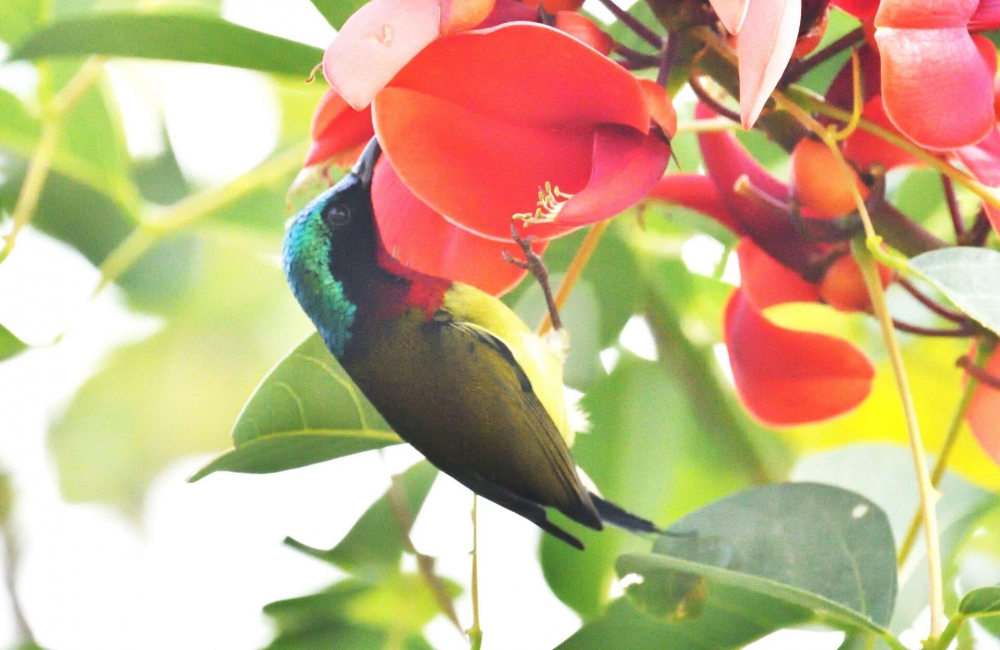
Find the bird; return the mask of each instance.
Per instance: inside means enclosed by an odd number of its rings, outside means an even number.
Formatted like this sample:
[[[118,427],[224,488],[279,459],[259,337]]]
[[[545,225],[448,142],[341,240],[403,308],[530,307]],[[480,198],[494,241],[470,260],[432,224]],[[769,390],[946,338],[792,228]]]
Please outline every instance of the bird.
[[[653,523],[628,512],[591,491],[582,480],[565,441],[571,436],[563,391],[561,358],[499,299],[469,285],[421,273],[405,266],[386,251],[379,234],[371,199],[372,177],[382,149],[373,137],[350,173],[311,201],[290,222],[283,244],[283,265],[292,292],[341,366],[394,431],[438,468],[475,493],[526,518],[551,535],[576,548],[585,548],[578,538],[549,521],[546,510],[551,507],[584,526],[600,531],[606,523],[641,533],[662,533]]]

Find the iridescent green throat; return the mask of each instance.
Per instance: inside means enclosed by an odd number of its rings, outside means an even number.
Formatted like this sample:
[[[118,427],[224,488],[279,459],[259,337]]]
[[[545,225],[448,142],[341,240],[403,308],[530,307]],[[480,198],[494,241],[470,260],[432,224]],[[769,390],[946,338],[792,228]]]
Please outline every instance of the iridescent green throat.
[[[284,270],[292,290],[303,309],[313,322],[327,346],[337,358],[341,358],[352,335],[351,330],[356,318],[357,306],[348,299],[342,282],[335,277],[331,269],[332,238],[330,229],[323,219],[323,210],[338,192],[339,184],[315,199],[298,214],[286,233],[283,249]]]

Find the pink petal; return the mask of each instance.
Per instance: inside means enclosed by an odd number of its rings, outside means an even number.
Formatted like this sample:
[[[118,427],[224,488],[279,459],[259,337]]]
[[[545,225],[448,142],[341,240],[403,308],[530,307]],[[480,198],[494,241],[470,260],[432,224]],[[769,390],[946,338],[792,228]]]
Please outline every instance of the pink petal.
[[[975,12],[969,21],[968,28],[972,31],[985,31],[995,29],[1000,27],[1000,0],[981,0],[978,5]]]
[[[361,110],[369,105],[376,94],[418,53],[439,36],[440,7],[437,0],[371,0],[351,16],[345,23],[327,50],[323,60],[324,74],[331,86],[356,110]]]
[[[594,134],[594,152],[590,177],[585,187],[571,198],[559,212],[558,222],[564,226],[582,225],[613,216],[631,207],[649,192],[661,178],[670,160],[671,146],[655,132],[644,134],[628,126],[605,124],[596,127]]]
[[[746,17],[750,0],[709,0],[720,21],[729,33],[735,35],[739,33]]]
[[[795,302],[817,302],[819,298],[817,286],[804,280],[801,276],[789,269],[773,258],[748,238],[743,238],[736,248],[738,256],[742,291],[745,298],[752,303],[756,310],[761,311],[773,305]]]
[[[754,0],[749,6],[744,24],[739,35],[737,45],[740,86],[740,109],[742,124],[747,130],[753,126],[767,100],[779,81],[790,59],[796,43],[801,15],[801,0]]]
[[[980,0],[882,0],[874,21],[876,27],[923,29],[939,29],[951,27],[966,27],[969,20],[973,15]]]
[[[882,56],[882,95],[887,114],[898,129],[917,144],[932,150],[949,150],[976,143],[991,132],[995,118],[993,104],[993,74],[967,30],[963,26],[943,29],[913,29],[879,28],[875,34]]]
[[[976,179],[985,184],[992,187],[1000,187],[1000,134],[995,126],[988,136],[977,144],[957,149],[955,153]]]

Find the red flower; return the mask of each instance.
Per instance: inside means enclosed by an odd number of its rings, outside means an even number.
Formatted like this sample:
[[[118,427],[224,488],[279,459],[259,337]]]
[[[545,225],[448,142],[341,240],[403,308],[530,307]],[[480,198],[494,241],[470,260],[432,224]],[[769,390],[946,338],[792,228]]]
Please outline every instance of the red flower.
[[[727,305],[724,328],[736,388],[741,401],[755,417],[771,425],[791,425],[827,419],[853,409],[868,396],[875,371],[866,356],[846,341],[826,335],[796,331],[777,326],[765,317],[766,308],[782,303],[820,301],[819,286],[826,268],[843,251],[805,239],[793,225],[788,211],[779,206],[789,198],[790,188],[767,173],[729,133],[706,133],[698,136],[709,180],[697,175],[673,175],[665,177],[650,196],[673,201],[705,213],[743,237],[737,249],[741,272],[741,287],[734,292]],[[748,180],[754,191],[767,196],[756,199],[733,188],[741,176]],[[708,117],[711,113],[699,105],[697,117]]]
[[[644,89],[630,73],[593,49],[554,29],[537,24],[514,23],[487,30],[459,34],[435,41],[414,58],[374,100],[375,128],[387,157],[407,187],[425,203],[460,226],[488,238],[509,241],[512,215],[520,215],[532,225],[529,233],[546,240],[579,226],[616,215],[646,195],[663,173],[670,158],[670,147],[660,130],[653,127]]]

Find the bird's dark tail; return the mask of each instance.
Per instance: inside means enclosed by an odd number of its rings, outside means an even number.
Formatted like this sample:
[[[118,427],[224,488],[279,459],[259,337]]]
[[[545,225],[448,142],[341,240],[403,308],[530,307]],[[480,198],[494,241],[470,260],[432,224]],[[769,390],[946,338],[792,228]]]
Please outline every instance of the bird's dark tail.
[[[590,497],[602,522],[636,533],[647,533],[664,534],[664,531],[657,527],[654,523],[627,511],[615,504],[591,492]]]

